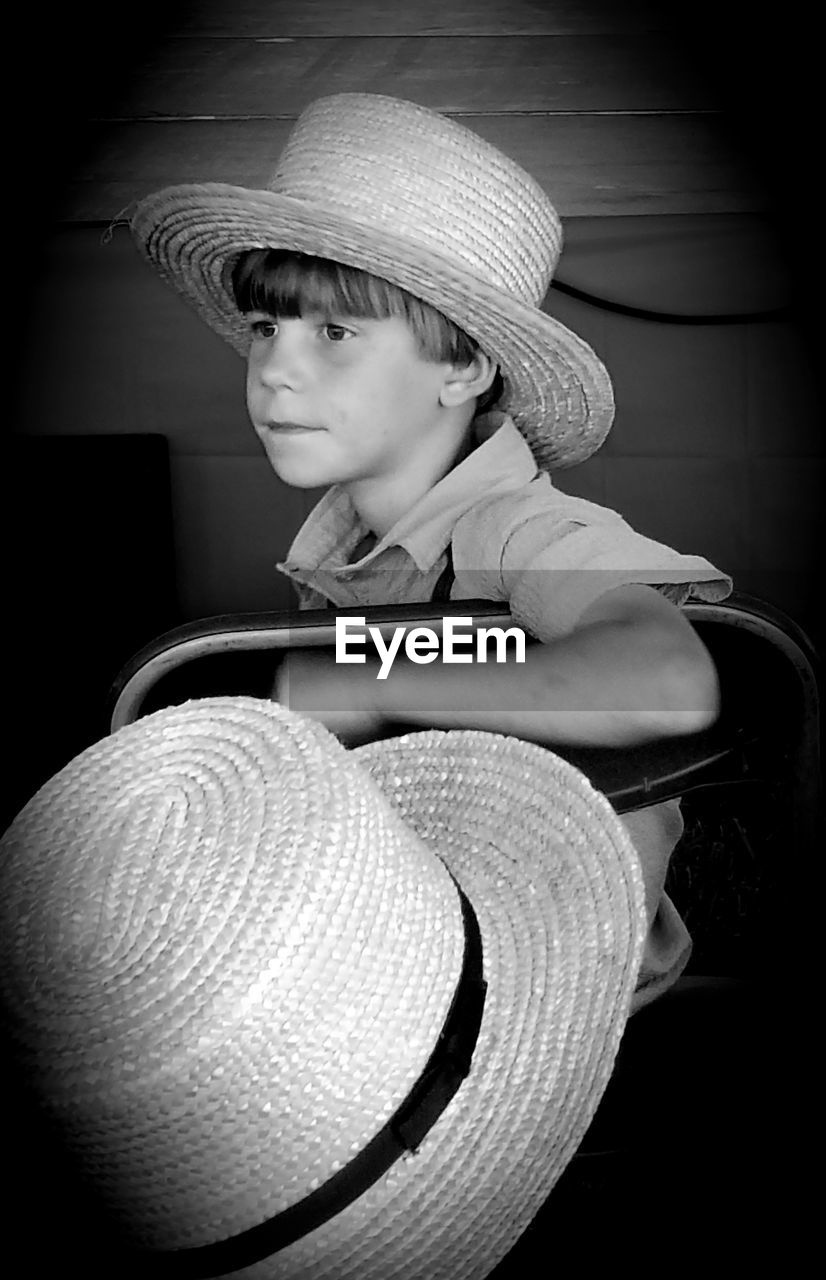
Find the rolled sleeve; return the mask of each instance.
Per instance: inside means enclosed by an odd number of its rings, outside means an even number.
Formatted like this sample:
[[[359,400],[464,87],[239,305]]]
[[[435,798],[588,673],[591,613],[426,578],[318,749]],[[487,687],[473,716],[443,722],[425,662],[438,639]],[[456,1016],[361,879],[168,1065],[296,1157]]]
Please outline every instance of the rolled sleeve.
[[[484,596],[495,595],[508,601],[513,620],[538,640],[547,643],[571,632],[587,607],[610,590],[628,584],[650,584],[680,605],[691,599],[720,601],[732,591],[731,579],[702,557],[685,555],[635,532],[615,511],[547,489],[508,495],[477,512],[475,520],[467,520],[454,544],[457,568],[475,557],[476,580],[485,585]]]

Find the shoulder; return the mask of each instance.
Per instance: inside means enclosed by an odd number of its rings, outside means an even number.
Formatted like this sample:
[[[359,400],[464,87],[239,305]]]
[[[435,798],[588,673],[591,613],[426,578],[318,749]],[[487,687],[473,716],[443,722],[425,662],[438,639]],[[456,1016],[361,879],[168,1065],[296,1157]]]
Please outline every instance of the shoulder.
[[[722,599],[731,591],[731,579],[702,557],[687,555],[637,532],[614,510],[558,491],[547,476],[539,476],[521,488],[484,497],[457,524],[452,542],[457,586],[455,598],[476,596],[507,601],[514,620],[536,638],[547,642],[569,632],[595,600],[620,586],[635,584],[655,587],[679,605],[689,598]]]
[[[561,542],[575,528],[612,529],[627,527],[617,512],[583,499],[565,494],[554,487],[548,475],[542,473],[518,488],[485,495],[459,518],[452,536],[454,558],[457,568],[503,568],[516,551],[519,559],[530,558]]]

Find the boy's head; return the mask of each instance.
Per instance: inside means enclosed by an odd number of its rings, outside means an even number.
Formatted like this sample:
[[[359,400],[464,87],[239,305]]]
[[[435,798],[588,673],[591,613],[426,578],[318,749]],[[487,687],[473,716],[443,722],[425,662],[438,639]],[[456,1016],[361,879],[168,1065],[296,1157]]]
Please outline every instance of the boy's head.
[[[255,190],[212,183],[170,187],[143,200],[130,224],[137,243],[153,265],[239,353],[249,354],[252,332],[233,295],[232,265],[251,250],[272,249],[343,264],[394,287],[447,320],[501,370],[501,407],[510,413],[542,468],[571,466],[592,454],[605,439],[614,413],[609,375],[589,345],[540,309],[561,249],[561,224],[545,192],[519,165],[463,126],[421,106],[380,95],[341,94],[311,103],[296,122],[267,188]],[[408,316],[392,311],[386,320],[409,324]]]
[[[236,304],[250,325],[247,398],[251,420],[274,468],[286,482],[303,487],[399,478],[408,474],[421,484],[440,478],[464,448],[474,414],[494,403],[502,388],[497,367],[460,328],[435,309],[399,287],[359,269],[325,259],[276,250],[259,249],[245,252],[232,264],[231,285]]]

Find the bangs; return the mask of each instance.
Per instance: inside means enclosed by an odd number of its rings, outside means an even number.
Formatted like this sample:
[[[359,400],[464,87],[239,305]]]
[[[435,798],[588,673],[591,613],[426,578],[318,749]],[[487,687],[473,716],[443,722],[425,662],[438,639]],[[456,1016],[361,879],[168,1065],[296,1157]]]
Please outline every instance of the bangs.
[[[236,304],[242,313],[260,311],[275,319],[293,319],[316,313],[329,318],[355,318],[380,320],[395,317],[404,320],[410,328],[423,355],[430,360],[469,364],[478,347],[466,333],[436,309],[401,288],[365,271],[330,260],[294,252],[262,248],[246,251],[233,263],[231,285]]]
[[[261,249],[243,254],[233,269],[232,282],[236,303],[241,311],[261,311],[275,318],[297,318],[310,313],[380,319],[396,316],[408,319],[403,291],[369,273],[334,261],[291,252]]]

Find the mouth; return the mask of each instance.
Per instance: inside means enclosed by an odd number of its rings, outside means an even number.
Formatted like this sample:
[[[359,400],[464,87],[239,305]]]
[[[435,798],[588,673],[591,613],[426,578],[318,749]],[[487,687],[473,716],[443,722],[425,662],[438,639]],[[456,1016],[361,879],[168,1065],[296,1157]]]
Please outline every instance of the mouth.
[[[279,435],[308,433],[313,432],[323,431],[325,428],[310,426],[304,424],[288,421],[269,421],[264,424],[266,430],[271,433]]]

